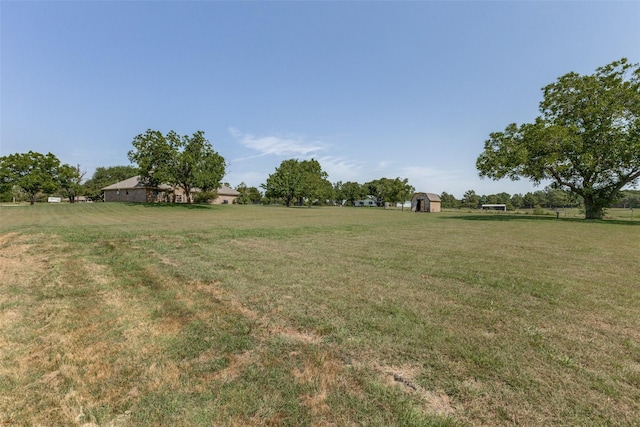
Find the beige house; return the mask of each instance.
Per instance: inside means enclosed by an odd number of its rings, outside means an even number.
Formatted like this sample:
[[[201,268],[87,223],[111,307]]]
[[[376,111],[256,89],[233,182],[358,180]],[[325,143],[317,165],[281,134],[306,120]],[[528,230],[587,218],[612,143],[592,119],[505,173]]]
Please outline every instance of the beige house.
[[[161,184],[156,187],[147,185],[140,181],[140,176],[135,176],[103,188],[105,202],[134,202],[147,203],[166,202],[187,203],[184,191],[180,188],[170,186],[166,184]],[[239,195],[239,192],[227,186],[223,186],[217,190],[217,198],[209,202],[213,204],[232,204]],[[197,188],[191,191],[191,202],[195,193],[200,192]]]
[[[239,197],[240,193],[237,191],[227,186],[223,185],[217,191],[217,198],[213,202],[213,204],[233,204],[235,200]]]
[[[413,195],[411,203],[411,212],[441,212],[441,201],[440,197],[436,194],[432,193],[428,193],[418,192]]]
[[[147,185],[141,182],[139,176],[135,176],[103,188],[105,202],[138,202],[143,203],[164,202],[169,200],[168,196],[172,191],[172,187],[166,184],[162,184],[156,187]]]

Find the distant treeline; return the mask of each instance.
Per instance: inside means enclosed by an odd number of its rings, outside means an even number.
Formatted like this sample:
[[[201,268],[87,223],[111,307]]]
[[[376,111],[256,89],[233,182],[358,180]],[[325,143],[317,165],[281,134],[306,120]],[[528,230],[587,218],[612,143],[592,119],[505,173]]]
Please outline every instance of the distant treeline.
[[[575,194],[568,191],[546,187],[545,189],[533,192],[529,192],[523,195],[519,193],[511,195],[505,192],[496,194],[486,195],[479,195],[473,190],[466,191],[462,198],[458,199],[454,196],[444,191],[440,196],[443,208],[464,208],[475,209],[480,207],[484,204],[505,204],[508,210],[539,207],[552,209],[566,207],[580,207],[583,203],[582,199]],[[640,190],[624,190],[620,192],[620,197],[613,203],[611,207],[618,208],[640,208]]]

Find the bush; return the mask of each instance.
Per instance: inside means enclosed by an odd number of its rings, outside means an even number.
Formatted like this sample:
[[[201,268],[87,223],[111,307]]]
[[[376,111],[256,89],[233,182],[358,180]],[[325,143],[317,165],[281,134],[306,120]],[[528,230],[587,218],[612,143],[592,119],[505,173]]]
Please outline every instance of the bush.
[[[209,191],[207,192],[197,192],[193,195],[193,199],[194,203],[199,204],[209,204],[213,202],[213,200],[215,200],[217,196],[217,192],[213,191]]]
[[[544,209],[538,204],[537,204],[534,206],[533,215],[544,215],[545,213]]]

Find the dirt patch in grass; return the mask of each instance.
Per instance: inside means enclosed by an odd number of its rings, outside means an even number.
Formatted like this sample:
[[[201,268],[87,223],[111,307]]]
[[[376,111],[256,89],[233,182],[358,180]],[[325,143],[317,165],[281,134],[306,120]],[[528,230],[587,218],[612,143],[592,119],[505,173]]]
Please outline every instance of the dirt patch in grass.
[[[418,397],[423,403],[423,411],[427,414],[435,414],[445,416],[449,416],[453,414],[455,410],[448,395],[442,391],[438,392],[427,390],[416,382],[421,372],[421,368],[409,365],[401,366],[374,366],[374,370],[380,373],[386,384],[392,387],[398,387],[408,393]]]

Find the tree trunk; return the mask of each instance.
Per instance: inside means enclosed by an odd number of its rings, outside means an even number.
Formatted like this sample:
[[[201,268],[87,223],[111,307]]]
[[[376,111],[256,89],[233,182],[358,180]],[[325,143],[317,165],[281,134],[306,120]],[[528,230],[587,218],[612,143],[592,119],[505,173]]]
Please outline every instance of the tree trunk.
[[[594,198],[586,197],[584,198],[585,212],[585,219],[590,220],[602,220],[604,215],[604,209],[608,206],[605,206],[602,202],[598,200],[594,200]]]

